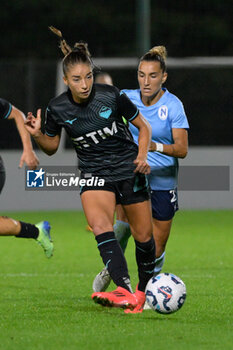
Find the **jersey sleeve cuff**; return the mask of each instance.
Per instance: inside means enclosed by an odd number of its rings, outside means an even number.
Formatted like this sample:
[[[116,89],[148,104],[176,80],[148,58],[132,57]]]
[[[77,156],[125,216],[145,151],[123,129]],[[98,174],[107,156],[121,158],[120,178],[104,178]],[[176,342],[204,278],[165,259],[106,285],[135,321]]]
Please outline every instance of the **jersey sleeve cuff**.
[[[6,115],[3,119],[7,119],[11,113],[12,109],[12,105],[10,103],[9,109]]]
[[[45,133],[45,134],[49,136],[50,137],[55,137],[56,135],[57,134],[47,132],[46,130]]]
[[[134,116],[127,120],[131,122],[132,121],[138,116],[139,112],[139,110],[137,110],[137,111],[134,115]]]

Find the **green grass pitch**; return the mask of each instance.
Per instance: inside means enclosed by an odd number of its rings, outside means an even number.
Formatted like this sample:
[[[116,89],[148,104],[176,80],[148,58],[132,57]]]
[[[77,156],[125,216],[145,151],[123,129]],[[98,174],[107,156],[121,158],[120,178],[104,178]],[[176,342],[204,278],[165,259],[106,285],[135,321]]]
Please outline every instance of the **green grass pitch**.
[[[70,350],[77,349],[92,350],[170,349],[227,350],[233,348],[232,287],[233,268],[232,235],[232,222],[233,211],[181,211],[176,215],[167,248],[166,262],[163,271],[174,273],[183,279],[187,288],[187,299],[182,309],[171,315],[161,315],[151,311],[145,311],[141,314],[127,315],[120,309],[108,309],[94,303],[91,299],[93,277],[103,268],[93,235],[85,230],[86,222],[83,212],[71,212],[3,213],[23,221],[35,223],[46,218],[51,222],[55,251],[53,259],[46,259],[42,250],[33,240],[19,239],[12,237],[0,237],[0,350],[30,350]],[[137,274],[134,253],[134,245],[131,238],[126,254],[133,287],[137,282]]]

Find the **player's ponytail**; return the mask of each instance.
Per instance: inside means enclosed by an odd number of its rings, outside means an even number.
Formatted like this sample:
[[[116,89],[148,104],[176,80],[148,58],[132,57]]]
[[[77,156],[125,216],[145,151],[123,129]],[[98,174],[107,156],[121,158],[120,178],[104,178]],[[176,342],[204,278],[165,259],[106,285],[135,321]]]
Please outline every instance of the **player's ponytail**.
[[[75,43],[74,47],[69,46],[65,39],[64,38],[61,31],[50,25],[49,29],[56,35],[60,38],[60,43],[59,47],[60,47],[62,52],[65,56],[63,60],[63,71],[65,76],[71,64],[71,66],[78,63],[85,63],[90,64],[92,68],[93,67],[93,63],[91,57],[91,55],[88,49],[88,44],[84,42],[79,42]]]
[[[61,31],[52,26],[50,26],[49,29],[56,35],[60,38],[60,44],[59,48],[60,46],[62,53],[63,51],[64,56],[68,55],[72,50],[70,46],[67,43],[65,39],[64,39],[62,34]]]
[[[148,51],[148,52],[141,57],[140,62],[143,61],[156,61],[160,62],[161,68],[164,73],[166,70],[166,65],[167,51],[165,47],[163,46],[155,46]]]

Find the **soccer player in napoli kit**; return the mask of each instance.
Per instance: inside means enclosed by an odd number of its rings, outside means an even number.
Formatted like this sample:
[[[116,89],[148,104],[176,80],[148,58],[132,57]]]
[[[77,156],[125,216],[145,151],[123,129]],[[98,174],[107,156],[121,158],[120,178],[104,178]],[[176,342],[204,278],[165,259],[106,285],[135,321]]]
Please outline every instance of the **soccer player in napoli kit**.
[[[53,254],[53,243],[51,242],[50,231],[50,224],[46,221],[41,222],[35,225],[16,220],[5,216],[0,216],[0,236],[14,236],[20,238],[32,238],[36,240],[42,247],[47,257],[50,258]],[[22,156],[20,160],[19,167],[23,167],[24,161],[30,169],[35,169],[39,163],[38,159],[33,150],[29,134],[25,128],[24,124],[25,118],[24,114],[18,109],[10,103],[4,99],[0,98],[0,119],[14,119],[23,145],[23,152]],[[5,170],[3,161],[0,156],[0,194],[2,190],[5,182]]]
[[[113,292],[101,292],[92,294],[92,300],[104,306],[110,306],[126,308],[127,313],[136,313],[141,312],[145,301],[145,288],[147,283],[152,276],[155,263],[155,246],[152,231],[152,222],[149,195],[146,176],[150,170],[147,160],[147,153],[150,142],[150,128],[134,104],[114,86],[93,83],[93,64],[86,43],[76,43],[72,49],[64,39],[59,31],[52,26],[51,30],[60,37],[60,46],[64,55],[63,63],[64,81],[68,87],[68,91],[51,100],[47,109],[44,134],[41,130],[41,110],[37,110],[37,119],[30,112],[27,118],[26,127],[43,151],[50,155],[54,154],[59,146],[61,129],[63,127],[72,141],[79,160],[79,167],[82,179],[87,180],[90,176],[104,180],[104,186],[82,186],[80,191],[82,204],[88,223],[92,228],[102,260],[117,287]],[[116,203],[120,203],[131,225],[131,230],[135,241],[139,280],[135,294],[131,289],[127,264],[122,251],[115,237],[113,230],[114,215]],[[122,120],[122,115],[139,130],[139,141],[137,147],[128,128]]]
[[[140,60],[138,68],[138,80],[140,89],[123,91],[137,107],[150,124],[152,129],[152,140],[150,150],[148,154],[148,162],[151,168],[151,172],[148,176],[151,192],[151,199],[153,223],[153,232],[156,245],[156,265],[154,271],[154,276],[161,272],[165,257],[165,249],[170,233],[173,217],[178,209],[177,188],[178,164],[178,158],[183,158],[187,155],[188,147],[188,137],[187,130],[189,126],[182,103],[179,99],[165,88],[162,87],[167,78],[166,65],[166,50],[164,46],[156,46],[144,55]],[[117,220],[114,229],[115,234],[119,241],[124,251],[131,233],[129,224],[120,206],[117,206]],[[93,283],[93,288],[95,291],[106,290],[111,280],[108,272],[105,267],[96,277]],[[136,128],[130,124],[130,129],[136,142],[138,143],[138,133]]]

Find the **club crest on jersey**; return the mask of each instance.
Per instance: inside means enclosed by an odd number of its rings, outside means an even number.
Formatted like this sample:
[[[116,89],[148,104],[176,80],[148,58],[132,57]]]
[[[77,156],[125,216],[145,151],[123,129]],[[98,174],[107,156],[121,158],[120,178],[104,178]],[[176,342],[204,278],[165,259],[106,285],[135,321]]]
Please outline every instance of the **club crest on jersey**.
[[[166,105],[162,105],[159,109],[158,111],[158,115],[161,120],[166,120],[168,116],[168,109]]]
[[[100,117],[102,117],[106,119],[108,119],[110,116],[112,112],[111,108],[104,106],[102,106],[99,112]]]

